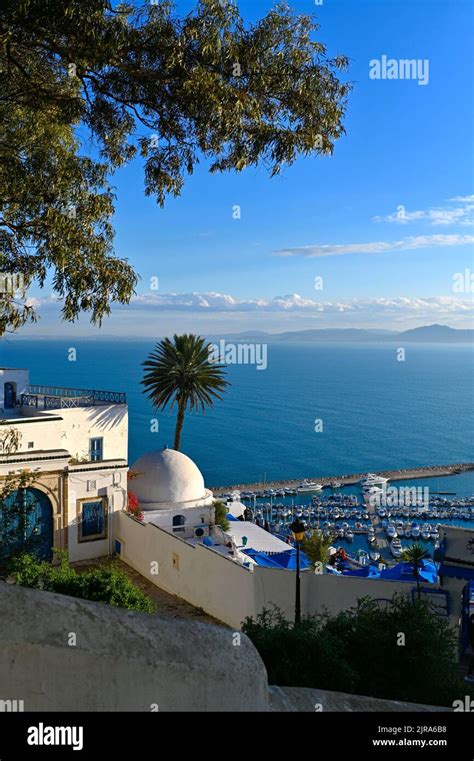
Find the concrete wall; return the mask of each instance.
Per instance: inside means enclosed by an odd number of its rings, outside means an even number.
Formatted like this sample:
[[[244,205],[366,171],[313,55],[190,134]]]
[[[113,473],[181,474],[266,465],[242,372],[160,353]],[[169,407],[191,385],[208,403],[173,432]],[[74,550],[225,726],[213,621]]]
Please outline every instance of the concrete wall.
[[[314,689],[293,687],[268,687],[265,668],[256,650],[244,634],[237,641],[232,630],[206,624],[137,613],[60,595],[0,583],[0,700],[4,706],[22,700],[24,711],[82,711],[228,711],[330,712],[335,711],[428,711],[445,709]]]
[[[270,710],[277,712],[405,712],[447,712],[452,710],[451,708],[388,700],[324,690],[310,688],[270,686],[269,690],[270,704]]]
[[[27,391],[29,383],[29,373],[28,369],[18,368],[0,368],[0,408],[4,408],[4,385],[6,382],[10,382],[14,384],[17,399],[20,398],[21,394]]]
[[[55,594],[13,586],[0,582],[0,700],[24,700],[24,711],[263,711],[268,709],[268,693],[266,671],[257,651],[243,634],[237,646],[232,631],[217,626],[132,612]]]
[[[474,537],[474,531],[468,529],[456,527],[443,527],[441,538],[446,538],[446,556],[445,561],[447,565],[455,565],[465,563],[468,568],[472,568],[474,561],[474,553],[468,545],[468,541]],[[463,590],[468,581],[464,579],[460,579],[444,577],[442,583],[443,589],[447,590],[450,594],[451,610],[451,617],[454,623],[459,624],[461,620],[462,608],[462,596]]]
[[[115,511],[123,511],[127,503],[127,468],[123,468],[81,472],[73,469],[68,472],[68,494],[67,505],[68,515],[67,519],[69,527],[68,534],[68,553],[70,562],[100,557],[112,554],[114,541],[113,534],[113,516]],[[81,500],[86,499],[93,501],[96,496],[107,498],[108,510],[108,529],[106,538],[83,541],[79,541],[79,523],[81,507]],[[90,483],[95,480],[95,487]]]
[[[295,599],[295,572],[253,566],[252,572],[219,553],[201,545],[194,546],[150,524],[141,524],[124,513],[116,513],[115,518],[115,535],[122,543],[122,559],[154,584],[184,599],[231,626],[238,628],[247,616],[254,616],[265,607],[278,606],[288,619],[293,619]],[[356,606],[358,599],[365,597],[391,599],[395,593],[410,594],[413,584],[303,572],[301,580],[301,598],[303,615],[327,610],[332,614]]]
[[[358,599],[368,596],[373,599],[385,598],[391,599],[395,593],[410,594],[412,587],[410,583],[384,581],[354,577],[345,577],[329,574],[315,574],[311,572],[303,572],[301,579],[301,605],[303,614],[310,614],[326,610],[333,614],[356,606]],[[294,615],[295,593],[295,573],[290,571],[276,571],[273,575],[273,569],[259,568],[255,574],[256,584],[256,604],[257,608],[268,607],[270,603],[276,604],[282,611],[286,617],[292,619]]]
[[[216,552],[201,545],[192,545],[152,524],[142,524],[122,512],[114,515],[114,527],[115,537],[122,543],[121,559],[159,587],[182,598],[238,630],[245,616],[255,615],[254,574],[249,570],[230,560]]]
[[[21,416],[9,419],[7,426],[19,430],[21,437],[19,453],[37,450],[67,449],[72,457],[80,460],[89,458],[90,439],[103,437],[103,459],[111,460],[116,459],[128,460],[128,405],[111,404],[79,408],[68,408],[45,412],[32,407],[21,408]],[[29,447],[30,442],[33,446]]]
[[[113,512],[125,509],[127,502],[127,467],[93,468],[81,471],[77,466],[67,469],[65,459],[43,461],[39,460],[13,464],[3,463],[0,467],[0,488],[6,473],[28,468],[38,474],[32,486],[45,493],[51,503],[54,530],[53,545],[56,549],[68,549],[69,559],[72,562],[109,555],[113,552]],[[108,529],[106,538],[83,541],[79,541],[79,521],[81,506],[81,500],[86,499],[93,501],[95,497],[106,497],[108,502]]]
[[[465,563],[472,566],[474,563],[474,546],[472,549],[468,544],[469,540],[474,540],[474,531],[469,529],[457,527],[450,527],[446,526],[441,529],[441,539],[446,538],[446,563],[460,564]]]

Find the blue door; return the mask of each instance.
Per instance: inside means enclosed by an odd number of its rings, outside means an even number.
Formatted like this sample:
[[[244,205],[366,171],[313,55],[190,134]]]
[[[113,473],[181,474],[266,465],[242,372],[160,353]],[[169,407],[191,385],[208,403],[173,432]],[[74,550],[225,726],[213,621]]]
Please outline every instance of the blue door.
[[[90,441],[90,461],[101,461],[103,458],[103,438],[91,438]]]
[[[52,506],[48,497],[40,490],[30,487],[13,491],[0,505],[0,560],[6,560],[14,554],[22,552],[31,553],[41,560],[51,560],[53,543],[53,527]]]
[[[16,399],[15,387],[14,387],[13,383],[7,382],[4,385],[4,408],[9,409],[15,407]]]

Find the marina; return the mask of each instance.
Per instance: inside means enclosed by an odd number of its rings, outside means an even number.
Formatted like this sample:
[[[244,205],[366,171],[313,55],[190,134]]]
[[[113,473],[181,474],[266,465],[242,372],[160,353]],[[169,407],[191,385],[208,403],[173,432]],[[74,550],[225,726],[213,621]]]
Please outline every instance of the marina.
[[[474,527],[474,494],[458,494],[439,489],[435,478],[431,488],[425,486],[417,489],[425,495],[423,499],[416,499],[416,487],[402,486],[399,481],[409,480],[399,470],[378,474],[355,474],[349,477],[300,481],[284,486],[284,482],[260,488],[220,492],[217,498],[241,501],[247,508],[245,517],[283,540],[291,543],[290,523],[297,518],[304,522],[308,532],[319,530],[332,541],[333,545],[343,549],[349,559],[358,565],[381,562],[391,566],[398,562],[407,548],[414,542],[422,544],[431,558],[442,537],[444,526]],[[412,498],[394,505],[385,504],[381,497],[390,493],[389,473],[396,473],[400,493]],[[472,469],[471,465],[453,465],[438,467],[434,473],[455,476]],[[433,478],[433,469],[416,470],[417,478]],[[414,471],[403,471],[411,477]]]
[[[369,474],[359,473],[325,477],[316,477],[301,479],[288,479],[268,482],[264,480],[260,482],[235,484],[233,485],[212,487],[215,494],[220,495],[237,490],[244,492],[278,491],[286,493],[289,488],[294,493],[302,492],[301,486],[310,483],[320,483],[322,487],[336,488],[358,484],[369,475],[375,475],[387,480],[394,481],[430,478],[436,478],[455,475],[469,471],[474,471],[474,462],[443,465],[425,466],[381,471],[376,474]],[[449,494],[447,491],[439,493]]]

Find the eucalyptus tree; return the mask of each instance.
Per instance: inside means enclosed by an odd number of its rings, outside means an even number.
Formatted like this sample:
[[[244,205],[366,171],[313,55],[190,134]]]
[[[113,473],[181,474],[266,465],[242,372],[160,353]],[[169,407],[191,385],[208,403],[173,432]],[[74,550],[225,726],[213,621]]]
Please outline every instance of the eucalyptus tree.
[[[341,80],[349,61],[343,56],[330,58],[323,43],[315,39],[318,28],[312,16],[296,14],[283,3],[252,24],[244,23],[236,4],[222,0],[198,0],[193,11],[181,17],[168,0],[152,0],[143,5],[115,5],[108,0],[3,0],[0,10],[0,272],[21,276],[20,287],[0,294],[0,334],[36,319],[35,302],[26,298],[30,284],[51,282],[53,294],[61,299],[63,319],[73,321],[84,311],[99,325],[114,302],[129,303],[138,281],[130,262],[114,254],[114,189],[110,181],[115,170],[137,157],[144,163],[144,191],[162,206],[167,196],[178,196],[187,178],[203,160],[211,172],[239,171],[262,162],[273,176],[300,154],[331,154],[336,140],[344,133],[343,120],[351,84]]]

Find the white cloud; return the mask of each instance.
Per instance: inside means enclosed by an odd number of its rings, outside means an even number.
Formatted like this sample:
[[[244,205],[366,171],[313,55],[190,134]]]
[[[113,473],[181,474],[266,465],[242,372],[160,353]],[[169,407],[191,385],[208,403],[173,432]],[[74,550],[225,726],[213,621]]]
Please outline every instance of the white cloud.
[[[391,251],[404,251],[435,247],[449,247],[470,244],[474,244],[474,235],[464,235],[454,234],[448,235],[438,234],[432,235],[408,236],[400,240],[387,242],[379,241],[364,243],[332,244],[312,245],[288,248],[275,251],[273,255],[282,257],[301,256],[310,258],[334,256],[349,254],[376,254]]]
[[[342,313],[365,316],[395,316],[425,315],[434,320],[442,316],[465,317],[474,316],[474,305],[472,301],[449,296],[424,298],[407,298],[403,297],[368,299],[341,299],[326,301],[303,297],[298,294],[288,294],[272,298],[242,299],[226,294],[210,292],[209,293],[163,294],[148,294],[134,298],[130,305],[131,309],[137,309],[164,312],[226,313],[260,313],[273,314],[336,315]]]
[[[215,292],[191,292],[187,293],[149,293],[135,296],[129,305],[115,305],[113,312],[127,311],[158,312],[186,312],[199,314],[224,313],[244,313],[303,314],[374,313],[414,313],[429,311],[446,315],[474,316],[474,303],[472,299],[464,299],[453,296],[418,298],[397,297],[393,298],[320,300],[303,297],[296,293],[266,298],[243,299],[227,294]],[[34,299],[36,309],[46,308],[60,305],[56,298],[47,297],[43,299]]]
[[[457,206],[447,206],[435,207],[423,210],[408,211],[403,204],[399,205],[393,213],[385,216],[377,216],[373,217],[373,221],[378,222],[386,222],[400,224],[407,224],[411,222],[423,220],[434,226],[447,226],[451,225],[470,226],[474,226],[474,195],[458,196],[449,199],[451,203],[457,203]]]

